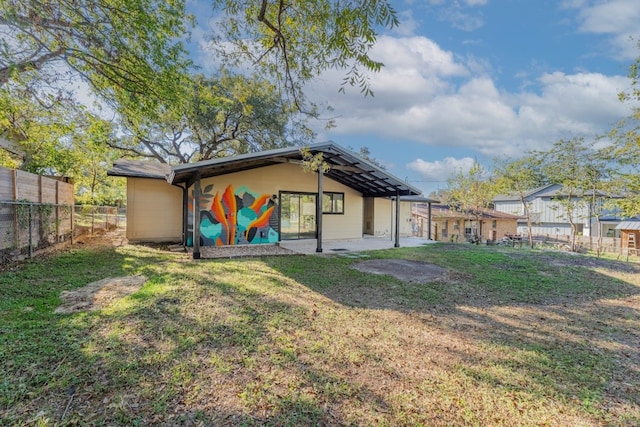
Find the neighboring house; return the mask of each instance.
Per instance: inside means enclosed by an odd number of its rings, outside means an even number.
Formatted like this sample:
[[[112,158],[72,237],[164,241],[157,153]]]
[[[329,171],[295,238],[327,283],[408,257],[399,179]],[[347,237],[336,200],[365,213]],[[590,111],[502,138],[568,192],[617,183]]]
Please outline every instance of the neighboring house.
[[[571,235],[571,225],[568,218],[566,209],[558,199],[563,197],[563,186],[559,184],[551,184],[531,190],[525,194],[525,201],[529,204],[530,208],[533,235]],[[575,197],[575,207],[572,217],[578,235],[590,236],[597,236],[597,221],[590,210],[588,196],[581,198]],[[499,211],[520,216],[518,223],[518,233],[529,234],[523,204],[518,195],[503,195],[493,198],[494,208]],[[616,226],[621,220],[614,210],[603,210],[600,217],[602,237],[619,237],[619,233],[615,231]],[[611,196],[603,193],[602,199],[611,198]]]
[[[518,216],[489,209],[483,210],[478,222],[476,215],[459,211],[446,205],[431,205],[431,235],[434,240],[462,242],[476,235],[476,229],[482,241],[498,241],[507,235],[517,234]],[[424,223],[425,219],[429,217],[429,207],[424,205],[415,205],[413,209],[413,222],[418,223]]]
[[[300,147],[291,147],[174,166],[139,161],[123,160],[116,162],[108,175],[127,177],[127,237],[133,241],[179,241],[194,248],[194,257],[199,257],[199,246],[275,243],[287,239],[318,239],[317,251],[322,252],[322,239],[362,238],[366,234],[393,237],[398,247],[400,234],[410,235],[411,225],[404,234],[404,222],[410,222],[410,209],[401,210],[401,206],[394,202],[398,197],[419,195],[420,191],[353,153],[333,143],[312,144],[309,149],[312,154],[321,153],[330,170],[322,174],[304,171]],[[400,220],[404,214],[408,221]]]

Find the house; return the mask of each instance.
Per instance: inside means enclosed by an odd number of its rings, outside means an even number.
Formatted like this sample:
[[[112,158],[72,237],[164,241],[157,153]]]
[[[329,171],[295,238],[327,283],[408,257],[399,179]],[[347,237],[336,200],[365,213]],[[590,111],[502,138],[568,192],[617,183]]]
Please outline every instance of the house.
[[[517,224],[519,216],[489,209],[484,209],[478,217],[474,214],[460,211],[447,205],[415,205],[413,211],[414,222],[419,223],[428,217],[430,207],[431,213],[432,235],[434,240],[445,241],[463,242],[476,235],[476,229],[481,240],[486,241],[494,241],[502,239],[506,235],[513,235],[517,233]]]
[[[571,235],[571,226],[566,209],[559,199],[567,196],[563,192],[563,186],[559,184],[550,184],[530,190],[526,193],[524,198],[530,209],[533,235]],[[590,210],[589,203],[590,195],[582,197],[574,197],[574,208],[572,214],[572,220],[576,227],[576,234],[587,236],[597,236],[597,219]],[[524,206],[518,195],[503,195],[494,197],[493,202],[495,210],[520,216],[518,223],[517,232],[521,234],[528,234],[527,220],[525,216]],[[601,235],[605,237],[619,237],[619,232],[615,231],[616,226],[621,220],[614,209],[602,209],[600,217]],[[616,196],[603,193],[599,195],[599,203]]]
[[[193,247],[194,257],[199,257],[199,246],[214,246],[248,244],[271,244],[290,239],[317,239],[317,252],[322,252],[322,239],[354,239],[369,235],[394,237],[396,247],[403,229],[402,214],[407,215],[409,221],[410,209],[401,210],[402,203],[394,203],[402,197],[420,195],[419,190],[335,143],[317,143],[308,147],[310,154],[321,154],[329,169],[323,173],[307,172],[303,167],[303,157],[299,147],[291,147],[173,166],[163,164],[126,160],[116,162],[108,175],[127,177],[127,237],[132,241],[178,241]]]

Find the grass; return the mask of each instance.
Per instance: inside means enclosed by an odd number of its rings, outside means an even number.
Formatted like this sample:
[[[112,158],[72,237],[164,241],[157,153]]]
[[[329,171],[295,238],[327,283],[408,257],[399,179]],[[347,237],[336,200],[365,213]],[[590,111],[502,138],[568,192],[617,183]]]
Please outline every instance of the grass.
[[[405,283],[392,277],[364,273],[349,267],[357,258],[315,256],[185,262],[184,256],[140,246],[75,250],[25,264],[0,274],[0,424],[5,425],[319,425],[444,426],[453,425],[504,426],[617,426],[640,425],[640,266],[609,260],[521,249],[439,244],[369,253],[372,258],[399,258],[436,264],[450,269],[446,277],[424,283]],[[81,287],[99,278],[141,274],[149,279],[139,291],[98,311],[54,315],[61,291]]]

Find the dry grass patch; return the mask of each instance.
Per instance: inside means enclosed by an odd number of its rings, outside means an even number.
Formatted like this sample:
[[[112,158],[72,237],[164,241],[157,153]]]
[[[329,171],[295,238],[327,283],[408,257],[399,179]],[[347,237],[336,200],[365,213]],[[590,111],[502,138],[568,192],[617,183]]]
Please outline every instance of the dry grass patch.
[[[41,338],[60,353],[23,357],[14,350],[12,363],[1,357],[0,369],[11,374],[0,378],[0,415],[13,424],[198,425],[326,425],[439,426],[462,425],[521,426],[622,426],[638,424],[640,417],[640,362],[637,344],[640,340],[640,275],[607,267],[605,275],[596,269],[539,264],[540,254],[533,252],[497,252],[491,248],[447,247],[444,251],[435,246],[372,253],[375,259],[391,258],[438,266],[448,271],[446,280],[403,281],[388,275],[373,274],[349,268],[359,261],[342,257],[281,257],[185,263],[166,254],[164,262],[134,263],[136,250],[118,249],[130,275],[143,274],[150,280],[137,292],[99,311],[41,317],[50,330]],[[10,329],[25,332],[29,313],[19,312]],[[144,259],[155,260],[161,254],[143,250]],[[35,350],[16,338],[23,351]],[[29,392],[13,393],[24,385]],[[3,357],[11,350],[1,346]]]
[[[60,296],[62,303],[54,312],[67,314],[82,311],[100,309],[123,297],[138,291],[147,279],[143,276],[127,276],[129,277],[111,278],[106,278],[91,283],[81,288],[62,292]]]

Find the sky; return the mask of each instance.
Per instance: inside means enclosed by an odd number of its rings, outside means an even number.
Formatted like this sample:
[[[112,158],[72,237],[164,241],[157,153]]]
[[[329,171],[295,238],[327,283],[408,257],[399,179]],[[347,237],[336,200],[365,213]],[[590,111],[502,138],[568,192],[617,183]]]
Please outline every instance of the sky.
[[[446,180],[459,172],[466,172],[476,160],[488,169],[496,158],[519,158],[529,150],[545,150],[558,140],[579,137],[591,140],[613,128],[619,120],[630,115],[632,106],[618,101],[618,93],[629,88],[628,69],[640,52],[636,41],[640,39],[640,0],[392,0],[400,21],[399,27],[381,33],[370,55],[385,64],[381,72],[369,75],[374,97],[364,97],[357,88],[339,92],[344,73],[339,70],[325,73],[307,87],[306,96],[317,103],[332,106],[337,127],[327,131],[317,124],[318,142],[330,140],[356,151],[363,147],[392,174],[422,190],[425,195],[447,186]],[[198,17],[198,26],[193,33],[193,58],[204,70],[216,66],[205,41],[214,20],[206,12],[208,1],[194,0],[191,4]]]

